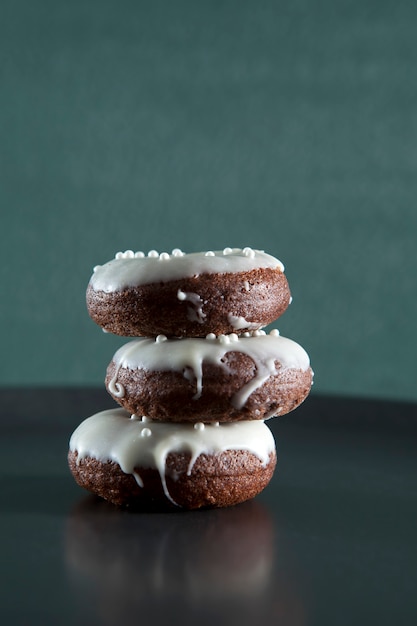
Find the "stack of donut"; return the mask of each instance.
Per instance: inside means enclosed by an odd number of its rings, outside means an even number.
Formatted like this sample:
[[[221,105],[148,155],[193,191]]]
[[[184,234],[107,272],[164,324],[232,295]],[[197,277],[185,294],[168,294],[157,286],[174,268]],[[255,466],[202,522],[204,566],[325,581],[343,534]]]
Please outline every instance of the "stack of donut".
[[[264,489],[272,477],[277,462],[273,436],[265,421],[293,410],[308,396],[313,374],[307,353],[301,346],[273,330],[268,335],[262,329],[282,315],[292,299],[282,263],[271,255],[249,248],[227,248],[222,251],[185,254],[178,248],[169,253],[125,251],[104,265],[95,267],[87,289],[87,306],[90,316],[104,331],[133,338],[116,352],[107,369],[106,386],[109,393],[121,407],[101,412],[83,421],[71,437],[68,459],[71,472],[79,485],[119,506],[140,506],[146,502],[165,502],[188,509],[229,506],[252,498]]]

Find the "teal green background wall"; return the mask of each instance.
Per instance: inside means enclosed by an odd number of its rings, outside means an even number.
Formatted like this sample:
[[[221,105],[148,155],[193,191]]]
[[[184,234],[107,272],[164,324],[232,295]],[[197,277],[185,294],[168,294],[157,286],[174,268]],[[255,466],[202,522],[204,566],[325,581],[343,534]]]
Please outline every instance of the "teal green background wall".
[[[107,363],[123,339],[105,335],[88,318],[83,295],[94,265],[110,260],[119,249],[171,251],[176,246],[188,251],[250,246],[263,249],[283,260],[295,301],[275,326],[308,349],[316,375],[315,391],[417,399],[416,331],[417,135],[417,3],[348,0],[216,1],[2,0],[0,21],[1,83],[0,103],[1,309],[1,385],[102,385]]]

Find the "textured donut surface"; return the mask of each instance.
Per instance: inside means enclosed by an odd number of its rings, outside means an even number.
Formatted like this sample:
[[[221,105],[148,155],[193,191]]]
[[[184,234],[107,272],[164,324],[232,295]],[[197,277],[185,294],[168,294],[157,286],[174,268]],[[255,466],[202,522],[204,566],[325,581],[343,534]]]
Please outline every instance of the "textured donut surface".
[[[132,414],[145,415],[155,420],[174,422],[188,421],[225,422],[269,419],[274,415],[282,415],[296,408],[306,397],[310,391],[313,375],[307,353],[296,342],[278,335],[276,330],[267,335],[262,330],[239,337],[235,334],[217,337],[210,335],[203,339],[198,338],[168,339],[164,336],[137,339],[126,344],[116,352],[107,370],[106,381],[107,390],[117,402]]]
[[[203,337],[210,332],[217,334],[239,333],[260,328],[269,324],[283,314],[292,298],[282,263],[271,255],[248,248],[227,248],[221,251],[185,254],[175,249],[172,254],[151,252],[146,256],[142,253],[125,252],[117,254],[116,258],[102,266],[96,267],[87,288],[87,309],[92,319],[106,331],[123,336],[155,336],[162,334],[173,336]]]
[[[148,501],[158,501],[190,509],[229,506],[252,498],[265,488],[272,476],[276,463],[275,443],[270,429],[262,422],[214,425],[194,424],[168,424],[136,419],[122,409],[114,409],[99,413],[82,422],[71,437],[68,459],[70,469],[77,483],[88,490],[117,505],[133,505]]]

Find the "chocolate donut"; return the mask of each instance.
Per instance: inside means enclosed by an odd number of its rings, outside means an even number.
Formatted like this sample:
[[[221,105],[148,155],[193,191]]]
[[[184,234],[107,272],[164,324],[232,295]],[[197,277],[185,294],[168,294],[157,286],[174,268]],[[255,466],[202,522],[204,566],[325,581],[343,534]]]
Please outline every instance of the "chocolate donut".
[[[113,398],[130,413],[168,422],[201,421],[206,422],[225,422],[269,419],[274,415],[282,415],[296,408],[307,396],[311,387],[313,375],[307,353],[298,343],[283,337],[275,330],[268,335],[261,330],[239,336],[235,334],[217,336],[210,334],[205,338],[167,339],[164,335],[154,338],[142,338],[129,342],[117,351],[107,369],[106,386]]]
[[[147,502],[161,502],[189,509],[230,506],[252,498],[263,490],[271,479],[276,463],[275,443],[271,431],[262,421],[241,422],[232,424],[204,425],[201,421],[194,424],[173,424],[157,422],[144,418],[138,419],[119,408],[96,414],[82,422],[71,437],[68,459],[70,469],[77,483],[93,493],[119,506],[140,506]]]
[[[116,258],[102,266],[96,267],[88,285],[86,297],[88,311],[92,319],[107,332],[128,337],[154,337],[161,334],[171,337],[203,337],[212,332],[216,334],[240,333],[261,328],[277,319],[286,309],[291,299],[289,288],[282,263],[271,255],[249,248],[227,248],[222,251],[185,254],[177,249],[170,254],[152,251],[146,256],[141,252],[128,251],[116,254]]]

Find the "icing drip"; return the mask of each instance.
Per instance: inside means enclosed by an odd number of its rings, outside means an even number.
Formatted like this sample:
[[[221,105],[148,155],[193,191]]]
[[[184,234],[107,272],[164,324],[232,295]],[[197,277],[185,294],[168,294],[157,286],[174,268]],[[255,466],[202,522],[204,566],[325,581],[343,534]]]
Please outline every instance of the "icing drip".
[[[125,389],[123,385],[117,381],[120,366],[118,366],[114,375],[108,384],[108,389],[112,395],[118,398],[123,398],[125,395]],[[126,344],[126,353],[125,357],[129,359],[129,354],[134,351],[135,348],[132,344],[135,342],[131,342],[131,344]],[[167,338],[163,335],[159,335],[154,342],[159,343],[163,342]]]
[[[73,433],[69,445],[71,451],[78,453],[78,463],[86,457],[92,457],[102,462],[112,461],[118,464],[124,473],[133,475],[139,486],[144,486],[137,468],[153,468],[158,470],[166,497],[175,504],[169,494],[166,482],[166,459],[170,452],[189,452],[191,457],[187,471],[187,475],[191,474],[195,462],[201,454],[217,454],[230,450],[244,450],[252,453],[259,458],[264,468],[268,463],[270,455],[275,451],[275,445],[271,430],[261,421],[254,421],[220,424],[175,424],[145,420],[131,419],[129,413],[122,409],[112,409],[95,414],[83,421]]]
[[[284,266],[278,259],[264,252],[250,248],[226,248],[222,251],[213,251],[185,254],[180,249],[174,249],[171,254],[164,252],[160,254],[155,250],[150,250],[147,256],[142,252],[135,252],[131,250],[117,253],[114,259],[100,266],[95,266],[93,275],[90,280],[90,285],[97,291],[110,292],[156,282],[167,282],[171,280],[183,279],[205,274],[245,272],[261,268],[272,268],[284,272]]]
[[[182,301],[186,301],[190,302],[192,306],[188,307],[187,316],[190,321],[195,321],[199,323],[203,323],[206,316],[202,309],[204,303],[201,297],[196,293],[188,292],[184,292],[179,289],[177,295],[178,300]]]
[[[250,357],[256,365],[256,373],[252,380],[245,384],[235,395],[232,400],[233,405],[238,409],[243,407],[250,395],[270,377],[277,373],[275,362],[279,363],[280,368],[292,368],[306,371],[310,364],[308,355],[299,344],[272,331],[268,336],[262,329],[238,338],[237,334],[215,336],[212,332],[205,338],[166,339],[163,341],[146,338],[141,338],[130,342],[121,347],[114,355],[113,360],[117,368],[111,382],[115,384],[120,368],[141,369],[152,371],[175,371],[180,373],[189,381],[195,381],[196,389],[194,399],[198,399],[201,395],[203,387],[203,363],[212,364],[225,368],[224,357],[228,352],[240,352]]]
[[[117,376],[114,376],[109,382],[108,386],[109,390],[113,395],[114,396],[118,398],[123,398],[125,395],[125,390],[124,386],[120,383],[116,381]]]
[[[241,328],[255,329],[259,328],[259,324],[247,321],[244,317],[240,316],[236,316],[231,313],[229,313],[227,317],[230,325],[236,330],[243,329]]]

